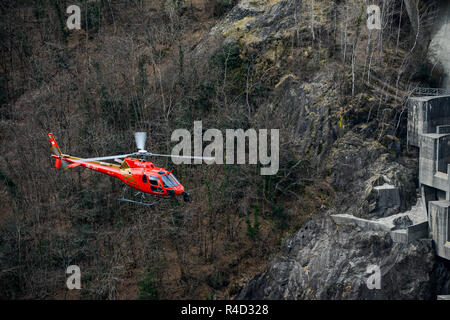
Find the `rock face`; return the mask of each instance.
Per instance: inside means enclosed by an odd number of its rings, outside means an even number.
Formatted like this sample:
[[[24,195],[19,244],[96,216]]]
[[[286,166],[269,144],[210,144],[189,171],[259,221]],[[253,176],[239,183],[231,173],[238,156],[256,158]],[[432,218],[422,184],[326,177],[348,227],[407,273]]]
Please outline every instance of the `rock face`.
[[[395,218],[393,222],[395,226],[395,229],[398,229],[403,228],[409,226],[413,224],[412,220],[407,216],[402,216],[402,217]]]
[[[450,275],[447,263],[436,258],[430,241],[422,240],[407,244],[394,243],[388,233],[363,231],[352,227],[337,227],[325,213],[308,223],[283,245],[280,255],[271,263],[267,271],[254,277],[238,295],[236,299],[436,299],[437,294],[448,294],[450,287]],[[378,266],[381,274],[380,289],[368,289],[367,282],[372,275],[368,271],[374,265]]]
[[[386,130],[381,130],[374,121],[369,122],[371,111],[369,100],[359,106],[346,104],[339,99],[345,89],[345,83],[333,67],[328,70],[320,62],[310,70],[313,75],[305,81],[300,74],[288,69],[275,77],[273,90],[267,100],[258,107],[255,118],[261,127],[277,127],[295,148],[280,154],[297,153],[309,161],[310,165],[326,178],[337,194],[332,209],[326,209],[285,242],[277,258],[272,261],[265,272],[254,277],[238,295],[237,299],[435,299],[438,294],[445,294],[449,291],[450,275],[448,263],[437,259],[431,242],[427,239],[406,243],[394,243],[388,231],[363,231],[357,227],[337,226],[329,216],[333,214],[346,214],[365,219],[388,217],[410,209],[417,199],[417,185],[418,167],[417,160],[401,157],[402,148],[401,141]],[[284,64],[288,66],[291,60],[300,61],[306,66],[312,66],[308,60],[310,48],[304,47],[293,57],[287,56],[287,48],[300,38],[305,42],[311,33],[307,23],[299,24],[302,19],[307,21],[309,15],[305,0],[280,0],[256,1],[242,0],[227,14],[226,18],[211,31],[210,35],[223,37],[225,43],[236,43],[241,55],[251,59],[256,56],[256,64],[267,72],[263,65],[272,66],[280,70],[281,60],[285,59]],[[368,269],[378,265],[381,275],[381,289],[371,289],[367,287]],[[316,30],[323,30],[327,34],[325,10],[317,10],[314,23]],[[394,221],[396,228],[404,228],[412,224],[405,218]]]
[[[337,90],[333,86],[333,74],[323,72],[317,74],[312,82],[308,83],[297,80],[294,75],[287,75],[281,79],[274,90],[268,102],[260,107],[256,116],[260,122],[267,122],[267,127],[271,126],[281,129],[284,136],[295,142],[297,153],[302,155],[309,159],[310,163],[314,166],[319,166],[326,161],[325,157],[336,139],[339,131],[335,113],[337,109],[336,102]]]
[[[254,277],[238,295],[236,299],[436,299],[437,294],[447,294],[450,289],[450,274],[449,263],[437,258],[430,239],[417,240],[409,243],[394,243],[388,231],[366,231],[354,226],[338,226],[331,220],[330,215],[344,213],[369,219],[384,216],[388,216],[411,207],[411,202],[416,199],[415,166],[390,154],[386,147],[356,132],[350,131],[334,143],[327,162],[331,173],[330,182],[338,191],[334,207],[315,217],[294,235],[284,243],[278,256],[270,264],[267,271]],[[395,200],[398,205],[385,211],[377,209],[377,187],[387,184],[395,186],[399,189],[399,199]],[[381,289],[369,289],[367,282],[370,276],[368,272],[372,266],[378,266],[381,274]],[[405,219],[395,222],[398,227],[407,226],[412,222]]]
[[[416,190],[417,164],[414,160],[400,158],[387,147],[375,140],[363,129],[354,128],[341,136],[333,136],[326,131],[320,139],[327,142],[327,155],[321,158],[330,173],[329,181],[338,192],[333,208],[326,211],[309,222],[293,236],[285,242],[278,257],[273,260],[265,272],[254,277],[238,295],[237,299],[436,299],[437,294],[447,294],[450,289],[450,270],[447,263],[436,257],[432,243],[429,239],[418,240],[408,243],[394,243],[388,231],[369,231],[350,226],[337,226],[329,216],[333,214],[344,213],[367,219],[386,217],[409,209],[416,199]],[[371,274],[367,273],[373,265],[379,267],[381,279],[381,289],[369,289],[367,282]],[[386,201],[381,194],[386,188],[395,190],[395,201]],[[396,221],[399,228],[409,225],[411,221],[405,219]],[[389,206],[386,202],[392,202],[394,206]],[[285,105],[290,99],[283,99]]]
[[[299,0],[290,1],[286,0],[256,1],[243,0],[238,3],[230,12],[222,23],[217,25],[212,31],[212,33],[221,33],[227,37],[233,38],[248,45],[258,46],[264,43],[290,38],[296,29],[296,18],[297,10],[301,10],[303,1]]]
[[[331,173],[329,182],[342,194],[337,199],[336,206],[341,213],[351,214],[363,218],[369,218],[386,217],[411,208],[415,200],[416,189],[417,163],[408,159],[398,159],[381,143],[354,131],[349,131],[334,144],[327,167]],[[380,188],[384,185],[392,186],[398,189],[398,194],[392,202],[392,206],[380,205]]]

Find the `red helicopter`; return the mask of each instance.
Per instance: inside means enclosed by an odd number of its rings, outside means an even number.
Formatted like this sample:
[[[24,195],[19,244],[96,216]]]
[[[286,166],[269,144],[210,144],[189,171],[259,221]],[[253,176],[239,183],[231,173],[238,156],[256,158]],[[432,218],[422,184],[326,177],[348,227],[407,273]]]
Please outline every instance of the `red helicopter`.
[[[214,158],[208,157],[183,156],[159,154],[154,154],[145,150],[146,132],[135,132],[135,138],[138,151],[133,153],[120,155],[91,158],[81,158],[68,155],[62,153],[52,133],[48,134],[51,145],[52,157],[55,158],[55,169],[62,167],[66,169],[81,166],[112,176],[121,180],[127,185],[123,191],[122,196],[119,200],[133,203],[141,205],[151,206],[160,201],[158,200],[148,204],[145,198],[148,195],[164,198],[174,197],[182,195],[185,202],[191,201],[190,193],[185,192],[184,187],[171,172],[163,168],[156,167],[152,162],[144,160],[147,157],[157,156],[164,157],[171,157],[195,159],[214,160]],[[137,191],[133,196],[139,200],[127,199],[125,196],[129,186]],[[104,160],[113,160],[120,163],[120,165],[104,162]]]

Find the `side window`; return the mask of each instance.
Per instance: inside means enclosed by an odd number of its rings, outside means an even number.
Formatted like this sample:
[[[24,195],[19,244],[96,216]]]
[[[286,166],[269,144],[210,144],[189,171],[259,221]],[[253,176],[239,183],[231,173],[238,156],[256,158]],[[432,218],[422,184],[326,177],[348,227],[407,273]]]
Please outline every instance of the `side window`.
[[[149,176],[150,188],[152,191],[160,193],[162,193],[165,191],[162,188],[158,187],[159,178],[154,176]]]
[[[152,191],[160,193],[164,192],[163,191],[163,189],[158,187],[154,186],[151,185],[150,187]]]
[[[142,179],[144,183],[147,183],[147,176],[144,174],[143,173]]]
[[[149,181],[151,185],[159,186],[158,185],[159,178],[157,178],[159,177],[149,176]]]

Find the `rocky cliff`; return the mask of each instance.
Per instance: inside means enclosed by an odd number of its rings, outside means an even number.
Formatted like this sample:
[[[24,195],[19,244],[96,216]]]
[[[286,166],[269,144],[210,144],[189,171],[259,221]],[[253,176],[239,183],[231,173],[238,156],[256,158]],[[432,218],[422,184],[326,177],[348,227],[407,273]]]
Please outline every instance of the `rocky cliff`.
[[[431,241],[427,239],[419,240],[409,243],[395,243],[388,232],[364,230],[353,226],[337,226],[329,216],[338,213],[344,213],[371,218],[377,215],[391,215],[409,209],[414,198],[416,170],[413,160],[399,159],[394,156],[383,146],[358,133],[349,133],[335,142],[329,163],[331,169],[331,183],[340,190],[333,207],[316,216],[284,243],[278,255],[270,264],[266,271],[254,277],[240,293],[237,299],[435,299],[438,294],[448,294],[450,287],[450,264],[436,257]],[[379,213],[376,209],[376,197],[372,196],[375,184],[388,182],[401,187],[401,205]],[[373,265],[379,266],[381,274],[381,289],[371,289],[366,285],[370,275],[368,268]]]
[[[304,82],[288,75],[282,79],[274,92],[280,91],[277,102],[270,105],[281,110],[293,110],[292,130],[298,138],[297,150],[307,155],[336,191],[335,201],[284,242],[277,255],[270,263],[267,270],[255,276],[238,294],[237,299],[435,299],[438,294],[448,294],[450,289],[450,274],[449,263],[435,256],[432,242],[428,239],[422,239],[407,243],[395,243],[388,232],[363,230],[357,227],[336,225],[330,217],[333,214],[344,213],[368,219],[390,216],[408,210],[416,202],[417,172],[416,150],[406,150],[400,125],[404,125],[401,115],[397,122],[382,121],[386,117],[398,116],[393,109],[385,108],[389,115],[380,116],[381,99],[377,106],[370,94],[378,93],[376,88],[368,95],[361,95],[358,100],[343,101],[339,99],[346,82],[336,83],[339,78],[335,72],[322,72],[328,66],[320,66],[313,77]],[[268,48],[274,39],[283,39],[282,34],[295,34],[299,29],[293,28],[295,19],[305,19],[304,12],[313,9],[305,1],[298,11],[288,9],[293,2],[281,1],[264,11],[252,10],[245,0],[229,14],[227,22],[241,19],[230,27],[220,27],[228,38],[232,36],[246,48],[251,48],[262,43]],[[400,200],[397,205],[387,208],[379,208],[375,188],[384,184],[393,185],[399,189]],[[374,265],[379,266],[381,274],[381,289],[371,289],[366,285],[370,274],[368,268]],[[326,23],[321,24],[319,17],[316,22],[317,30],[327,31]],[[326,21],[331,18],[321,10],[322,18]],[[276,12],[286,12],[279,20]],[[314,29],[310,28],[310,37],[314,38]],[[372,119],[376,108],[377,117]]]
[[[240,293],[237,299],[435,299],[437,294],[448,294],[450,283],[449,264],[436,258],[430,241],[425,240],[407,244],[394,243],[388,234],[380,232],[369,232],[355,229],[351,227],[338,227],[325,214],[309,222],[286,242],[277,258],[272,261],[267,271],[254,277]],[[372,273],[369,268],[373,265],[379,266],[381,274],[380,289],[369,289],[367,282]]]

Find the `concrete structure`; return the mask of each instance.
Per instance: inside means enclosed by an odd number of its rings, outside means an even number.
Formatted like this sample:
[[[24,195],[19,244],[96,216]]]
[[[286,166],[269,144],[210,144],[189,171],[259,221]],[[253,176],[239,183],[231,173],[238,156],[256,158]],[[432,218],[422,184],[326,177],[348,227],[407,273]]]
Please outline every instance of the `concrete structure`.
[[[410,211],[386,217],[373,220],[364,219],[347,214],[338,214],[330,216],[337,225],[349,225],[361,228],[363,230],[380,231],[389,232],[394,242],[406,243],[420,239],[427,238],[429,233],[428,228],[428,221],[426,220],[426,216],[422,209],[421,199],[418,199],[418,203]],[[408,226],[398,227],[395,222],[398,218],[406,217],[410,218],[411,224]]]
[[[429,217],[430,235],[435,243],[436,250],[436,254],[447,259],[450,259],[450,240],[449,236],[450,234],[449,213],[450,201],[446,200],[441,201],[433,201],[429,203]]]
[[[423,134],[433,134],[437,133],[437,126],[446,125],[450,125],[450,96],[438,96],[416,97],[410,98],[408,101],[408,143],[419,148],[419,136]]]
[[[334,222],[338,225],[349,225],[356,226],[364,230],[383,231],[389,231],[393,228],[385,223],[379,222],[375,220],[371,220],[359,218],[352,215],[346,214],[337,214],[331,216]]]
[[[413,97],[408,100],[408,130],[407,134],[408,144],[420,148],[419,155],[419,181],[423,205],[423,209],[426,213],[428,222],[429,232],[435,246],[437,255],[446,259],[450,260],[450,225],[449,221],[450,193],[450,181],[448,174],[450,171],[450,96],[434,96],[432,97]]]
[[[399,207],[401,203],[400,201],[400,197],[398,188],[392,185],[386,183],[380,186],[375,186],[374,189],[377,195],[377,209],[380,210],[388,208],[397,207],[395,206]]]

